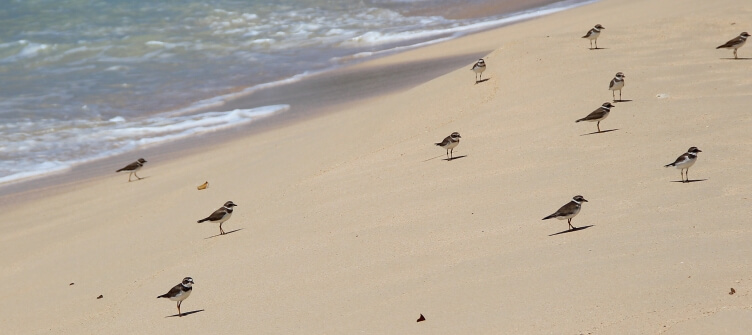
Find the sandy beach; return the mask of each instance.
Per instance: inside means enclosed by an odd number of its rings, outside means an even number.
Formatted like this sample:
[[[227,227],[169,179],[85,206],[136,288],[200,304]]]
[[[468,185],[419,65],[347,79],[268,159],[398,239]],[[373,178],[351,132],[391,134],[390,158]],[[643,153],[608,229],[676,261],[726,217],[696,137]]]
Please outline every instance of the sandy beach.
[[[0,325],[7,334],[190,334],[747,334],[752,326],[752,267],[747,259],[752,250],[749,210],[752,200],[751,161],[752,45],[739,49],[740,60],[733,60],[732,51],[714,48],[752,27],[752,3],[739,0],[631,0],[605,0],[553,15],[362,63],[349,70],[372,74],[374,69],[483,53],[488,67],[481,83],[474,84],[471,59],[456,70],[416,86],[340,104],[323,113],[261,131],[212,147],[150,161],[139,173],[143,180],[128,183],[125,173],[90,178],[23,195],[22,201],[3,196],[0,230]],[[617,71],[627,75],[622,97],[596,134],[596,124],[576,121],[612,98],[607,86]],[[567,232],[567,221],[541,220],[579,193],[588,200],[571,224],[585,229]],[[188,276],[194,278],[193,294],[181,304],[184,317],[178,317],[174,302],[156,298]],[[703,150],[689,174],[692,183],[680,183],[679,170],[664,167],[693,145]],[[238,205],[220,237],[216,223],[196,223],[230,199]],[[455,130],[463,136],[452,161],[445,161],[445,151],[434,145]],[[593,51],[581,36],[598,22],[606,28]],[[142,155],[137,155],[109,168],[112,172]],[[195,188],[207,180],[210,186],[201,192]],[[392,71],[394,82],[404,80]]]

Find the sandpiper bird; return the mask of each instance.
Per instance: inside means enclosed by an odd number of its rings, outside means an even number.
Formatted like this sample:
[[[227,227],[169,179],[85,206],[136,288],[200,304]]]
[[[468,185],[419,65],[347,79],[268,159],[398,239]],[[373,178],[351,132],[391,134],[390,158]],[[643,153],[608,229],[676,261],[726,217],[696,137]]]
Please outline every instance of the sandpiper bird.
[[[131,175],[135,175],[139,180],[144,179],[140,177],[135,173],[143,167],[143,164],[147,162],[144,158],[140,158],[138,160],[116,171],[117,172],[126,171],[130,172],[129,177],[129,183],[131,180]]]
[[[208,221],[219,223],[220,235],[226,234],[222,228],[222,224],[229,219],[232,215],[233,211],[233,207],[238,206],[231,201],[227,201],[223,206],[215,211],[209,216],[196,222],[200,223]]]
[[[715,48],[718,49],[722,48],[729,49],[733,49],[734,57],[735,59],[739,58],[737,56],[737,50],[741,47],[746,43],[746,39],[750,36],[747,32],[742,32],[739,36],[735,38],[730,40],[724,44]]]
[[[620,93],[620,98],[618,101],[621,101],[621,91],[625,84],[624,80],[625,76],[622,72],[618,72],[615,76],[611,81],[608,89],[612,91],[612,96],[615,102],[616,102],[615,96],[615,92],[617,89]]]
[[[435,143],[435,145],[439,146],[446,149],[447,151],[447,155],[451,160],[453,157],[453,148],[454,148],[459,144],[461,136],[458,132],[453,132],[452,134],[446,137],[443,141],[439,143]]]
[[[672,163],[665,165],[665,167],[673,166],[681,170],[681,177],[683,183],[689,182],[688,173],[688,169],[696,162],[697,158],[697,154],[702,151],[696,147],[690,147],[688,151],[680,156]],[[684,170],[686,170],[686,182],[684,178],[685,174]]]
[[[589,202],[580,195],[575,195],[571,201],[563,206],[554,213],[542,219],[543,220],[554,218],[561,220],[567,219],[570,229],[576,229],[576,227],[572,226],[571,223],[572,218],[576,216],[580,211],[582,202]]]
[[[475,63],[471,69],[471,70],[475,72],[476,76],[476,83],[478,83],[481,79],[482,81],[482,74],[485,70],[486,69],[486,65],[483,59],[481,58]],[[479,80],[478,75],[480,75],[480,79]]]
[[[597,120],[597,126],[599,134],[601,131],[598,124],[608,116],[610,112],[610,108],[616,107],[609,102],[601,104],[603,105],[585,117],[580,119],[576,120],[576,123],[583,121],[596,122]]]
[[[182,314],[180,310],[181,304],[183,300],[187,299],[190,295],[192,291],[192,285],[195,283],[191,277],[185,277],[182,282],[175,286],[167,293],[159,296],[156,298],[167,298],[173,301],[177,301],[178,316],[182,318]]]
[[[601,29],[606,29],[600,24],[596,24],[593,28],[588,31],[582,38],[586,38],[589,39],[590,43],[590,48],[592,51],[593,47],[593,41],[595,41],[595,49],[598,49],[597,44],[597,40],[601,32]]]

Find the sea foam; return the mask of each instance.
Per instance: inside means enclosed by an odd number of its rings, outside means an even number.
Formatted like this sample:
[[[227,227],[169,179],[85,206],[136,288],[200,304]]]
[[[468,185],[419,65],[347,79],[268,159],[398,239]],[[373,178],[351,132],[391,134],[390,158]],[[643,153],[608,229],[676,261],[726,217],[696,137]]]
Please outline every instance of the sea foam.
[[[77,120],[64,123],[54,122],[57,128],[34,129],[40,122],[21,121],[15,124],[6,126],[28,131],[15,133],[11,136],[0,136],[0,141],[6,144],[0,146],[0,184],[66,171],[75,165],[147,147],[184,139],[202,134],[247,124],[264,117],[288,110],[290,105],[271,105],[257,108],[207,112],[180,116],[162,114],[140,119],[130,120],[117,116],[106,121],[86,120]],[[48,120],[46,125],[51,126],[53,122]]]

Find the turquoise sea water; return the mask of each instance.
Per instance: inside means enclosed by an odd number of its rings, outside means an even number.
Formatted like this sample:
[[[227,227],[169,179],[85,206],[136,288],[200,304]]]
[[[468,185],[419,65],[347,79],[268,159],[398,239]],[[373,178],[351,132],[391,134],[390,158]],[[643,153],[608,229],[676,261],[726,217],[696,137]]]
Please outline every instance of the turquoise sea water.
[[[290,107],[284,104],[243,110],[223,110],[224,102],[263,89],[269,89],[354,62],[413,46],[436,42],[512,22],[570,8],[589,1],[580,0],[554,1],[548,6],[518,13],[498,13],[485,17],[452,19],[436,14],[437,9],[464,5],[468,1],[375,0],[371,1],[321,0],[246,1],[234,0],[183,1],[104,0],[5,0],[0,5],[0,184],[68,169],[73,165],[199,134],[244,124],[273,113],[283,112]]]

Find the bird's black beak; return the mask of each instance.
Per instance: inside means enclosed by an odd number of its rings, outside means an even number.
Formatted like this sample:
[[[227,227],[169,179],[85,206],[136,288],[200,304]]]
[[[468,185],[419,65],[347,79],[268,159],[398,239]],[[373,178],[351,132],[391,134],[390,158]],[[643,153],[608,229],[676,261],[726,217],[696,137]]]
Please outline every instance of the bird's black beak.
[[[587,202],[589,201],[583,198],[582,200],[583,202]]]

